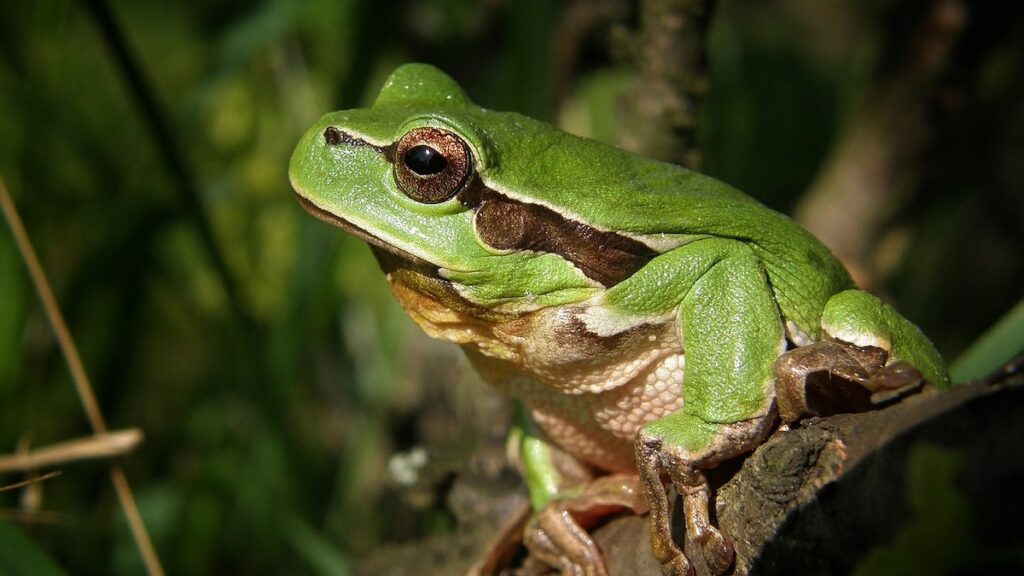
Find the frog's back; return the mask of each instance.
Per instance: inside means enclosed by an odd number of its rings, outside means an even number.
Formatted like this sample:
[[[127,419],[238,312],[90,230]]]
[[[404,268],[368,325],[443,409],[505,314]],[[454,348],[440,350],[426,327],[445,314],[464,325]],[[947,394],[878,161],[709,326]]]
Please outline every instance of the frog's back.
[[[695,238],[713,236],[746,242],[760,258],[783,316],[811,338],[816,338],[821,311],[830,296],[853,286],[850,276],[826,247],[791,219],[760,204],[752,198],[719,180],[681,167],[645,158],[607,145],[569,135],[522,116],[508,113],[505,121],[484,124],[501,127],[499,133],[489,134],[488,140],[497,143],[491,150],[491,166],[482,175],[487,185],[517,200],[547,203],[568,217],[637,238],[662,251]],[[502,147],[501,142],[515,142],[515,146]]]

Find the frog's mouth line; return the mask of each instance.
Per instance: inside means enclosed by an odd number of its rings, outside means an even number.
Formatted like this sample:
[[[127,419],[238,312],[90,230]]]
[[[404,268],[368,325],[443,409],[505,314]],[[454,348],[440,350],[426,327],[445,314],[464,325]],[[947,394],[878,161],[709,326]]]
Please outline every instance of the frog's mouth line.
[[[459,202],[474,213],[474,226],[480,240],[495,250],[516,250],[556,254],[579,269],[586,277],[608,288],[629,277],[659,253],[642,242],[615,232],[599,229],[566,217],[543,205],[513,199],[486,184],[474,167],[456,197]],[[374,247],[382,268],[389,271],[400,265],[431,276],[439,276],[439,267],[373,236],[364,230],[319,207],[300,193],[293,183],[293,189],[306,210],[317,217],[362,239]],[[396,145],[379,146],[329,125],[322,134],[326,146],[350,146],[371,148],[393,166]],[[385,251],[395,257],[381,258]]]
[[[342,230],[370,244],[378,261],[385,272],[389,272],[393,269],[399,267],[407,268],[420,273],[435,277],[439,277],[439,267],[417,256],[389,244],[359,227],[318,206],[293,188],[295,195],[298,201],[306,211],[317,218]],[[383,258],[383,253],[393,256],[392,258]]]

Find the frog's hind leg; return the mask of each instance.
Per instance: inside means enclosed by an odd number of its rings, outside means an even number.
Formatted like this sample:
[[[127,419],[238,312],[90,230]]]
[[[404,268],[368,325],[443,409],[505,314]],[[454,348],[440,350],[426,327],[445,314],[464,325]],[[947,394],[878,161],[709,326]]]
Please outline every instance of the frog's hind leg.
[[[602,555],[588,531],[601,519],[620,510],[627,509],[640,515],[647,511],[647,505],[643,498],[637,477],[633,475],[617,474],[597,478],[584,485],[578,493],[552,500],[534,515],[524,530],[524,543],[533,555],[566,575],[606,576]]]
[[[704,471],[759,445],[771,431],[775,419],[772,363],[786,349],[781,317],[761,264],[746,245],[723,239],[705,240],[696,256],[710,265],[683,297],[679,306],[679,326],[685,350],[684,405],[680,410],[645,425],[638,435],[635,447],[637,468],[651,512],[652,551],[667,574],[692,574],[693,567],[684,553],[676,546],[671,535],[668,500],[662,479],[666,475],[681,495],[688,540],[696,544],[712,573],[725,573],[734,558],[732,544],[712,523],[708,509],[712,494]]]
[[[774,367],[779,415],[784,422],[789,423],[813,416],[823,416],[840,413],[863,412],[917,389],[923,381],[920,372],[904,361],[885,366],[888,352],[876,347],[860,347],[847,342],[827,340],[809,344],[789,351],[777,360]]]
[[[833,296],[825,306],[821,321],[822,340],[790,350],[776,361],[774,368],[779,414],[785,422],[793,422],[806,417],[867,410],[917,390],[925,380],[937,386],[944,386],[948,380],[940,357],[931,344],[916,327],[874,296],[859,290],[848,290]]]
[[[603,557],[588,531],[600,521],[610,515],[626,509],[638,514],[646,513],[647,508],[636,476],[631,474],[615,474],[593,478],[590,469],[548,442],[540,432],[532,418],[523,407],[519,406],[515,425],[510,436],[510,446],[515,449],[531,495],[531,503],[535,512],[521,527],[520,533],[533,558],[554,567],[567,576],[606,576]],[[491,557],[503,555],[502,548],[495,547]],[[485,565],[494,566],[496,562],[490,561]]]

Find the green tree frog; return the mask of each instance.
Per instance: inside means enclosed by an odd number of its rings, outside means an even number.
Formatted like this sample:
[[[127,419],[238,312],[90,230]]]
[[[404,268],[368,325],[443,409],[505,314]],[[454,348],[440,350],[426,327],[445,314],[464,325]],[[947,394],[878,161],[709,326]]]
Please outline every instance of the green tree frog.
[[[407,63],[393,73],[370,108],[328,113],[305,133],[290,160],[290,182],[300,202],[312,214],[370,243],[402,308],[431,336],[459,343],[484,381],[523,403],[531,421],[520,438],[521,460],[535,512],[523,539],[534,555],[566,574],[605,574],[601,553],[585,529],[597,510],[629,508],[649,513],[653,553],[667,574],[691,574],[694,565],[672,538],[667,486],[681,494],[686,536],[714,574],[728,570],[733,558],[733,546],[709,518],[708,469],[757,447],[778,424],[832,411],[860,409],[926,381],[939,388],[949,383],[943,362],[930,341],[912,324],[877,298],[856,288],[844,268],[824,246],[794,222],[714,178],[568,134],[538,120],[476,107],[454,80],[432,66]],[[569,484],[583,481],[584,489],[566,490]]]

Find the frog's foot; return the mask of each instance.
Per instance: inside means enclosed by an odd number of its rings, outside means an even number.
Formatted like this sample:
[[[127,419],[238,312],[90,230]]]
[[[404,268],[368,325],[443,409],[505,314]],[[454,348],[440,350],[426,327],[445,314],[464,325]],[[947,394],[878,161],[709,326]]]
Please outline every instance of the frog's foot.
[[[789,423],[811,416],[821,416],[845,412],[859,412],[868,410],[917,390],[924,383],[921,373],[907,362],[897,362],[887,365],[888,351],[872,346],[859,346],[838,340],[829,340],[814,343],[791,350],[778,358],[774,365],[775,383],[779,413],[783,421]]]
[[[721,462],[739,455],[761,443],[771,430],[774,413],[731,424],[711,424],[689,414],[675,413],[656,422],[658,427],[648,425],[639,433],[636,444],[636,460],[641,483],[651,511],[650,522],[653,555],[661,564],[664,575],[689,576],[695,573],[693,565],[672,538],[669,502],[662,476],[668,476],[682,499],[687,536],[700,550],[705,562],[712,573],[723,574],[732,563],[734,554],[732,543],[711,523],[709,511],[711,490],[703,470],[715,467]]]
[[[524,532],[524,543],[533,555],[566,575],[577,576],[606,576],[603,558],[587,529],[606,516],[625,509],[641,514],[647,512],[647,505],[643,497],[638,477],[631,475],[613,475],[598,478],[586,484],[579,494],[550,502],[529,521]]]
[[[572,517],[570,513],[553,502],[538,513],[527,526],[524,536],[525,545],[535,557],[558,570],[562,574],[568,576],[606,576],[603,559],[596,545],[590,536]]]

